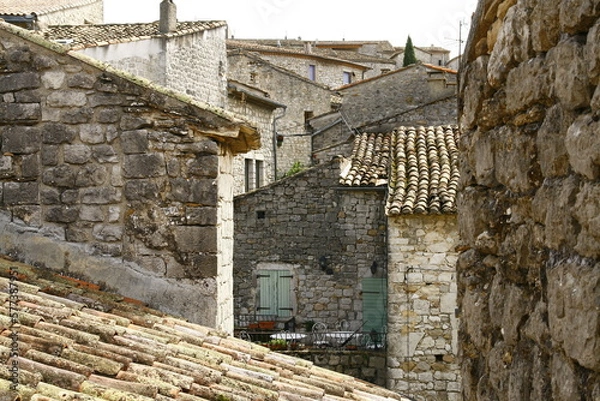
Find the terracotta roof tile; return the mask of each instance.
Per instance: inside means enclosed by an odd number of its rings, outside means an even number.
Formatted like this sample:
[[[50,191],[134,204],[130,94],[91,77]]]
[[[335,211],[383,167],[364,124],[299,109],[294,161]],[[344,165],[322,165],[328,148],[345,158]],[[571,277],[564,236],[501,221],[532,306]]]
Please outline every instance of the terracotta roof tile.
[[[105,46],[110,44],[132,42],[157,37],[162,37],[166,36],[171,37],[182,36],[226,26],[226,21],[194,21],[190,22],[178,22],[176,31],[166,34],[160,32],[158,22],[146,23],[116,24],[102,24],[94,25],[90,24],[82,25],[69,25],[51,26],[46,29],[36,32],[46,39],[52,41],[57,41],[66,45],[75,50],[81,48]]]
[[[341,185],[358,187],[388,185],[388,194],[386,205],[386,213],[391,216],[405,214],[450,214],[456,212],[456,195],[459,178],[457,145],[459,130],[454,126],[439,126],[435,127],[400,127],[390,133],[364,133],[355,136],[352,155],[340,179]]]
[[[274,352],[268,349],[148,308],[140,304],[127,302],[124,297],[99,291],[91,286],[39,269],[0,258],[0,398],[11,385],[13,362],[17,362],[19,383],[17,389],[21,400],[101,401],[106,400],[160,401],[245,400],[329,400],[333,401],[392,400],[407,400],[396,393],[345,375],[317,367],[310,362]],[[11,313],[16,313],[17,322],[12,322]],[[8,291],[18,289],[11,299]],[[104,310],[94,310],[95,305]]]

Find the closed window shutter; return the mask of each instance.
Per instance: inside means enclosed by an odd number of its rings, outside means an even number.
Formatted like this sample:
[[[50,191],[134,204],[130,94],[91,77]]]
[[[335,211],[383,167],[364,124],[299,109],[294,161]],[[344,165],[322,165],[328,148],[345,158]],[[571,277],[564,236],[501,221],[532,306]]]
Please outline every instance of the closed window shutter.
[[[288,270],[260,270],[257,274],[259,290],[257,313],[261,315],[275,315],[279,317],[290,317],[293,315],[292,300],[292,276]]]
[[[363,304],[363,331],[369,331],[374,330],[379,333],[386,331],[387,319],[387,312],[386,308],[387,300],[387,286],[385,278],[365,278],[362,282]]]

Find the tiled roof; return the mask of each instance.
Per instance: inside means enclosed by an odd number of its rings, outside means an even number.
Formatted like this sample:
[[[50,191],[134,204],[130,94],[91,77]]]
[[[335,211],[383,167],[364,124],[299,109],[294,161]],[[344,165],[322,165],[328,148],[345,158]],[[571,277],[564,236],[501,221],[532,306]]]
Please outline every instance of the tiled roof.
[[[456,212],[456,192],[459,179],[458,160],[459,155],[457,145],[460,130],[455,126],[439,126],[435,127],[400,127],[389,133],[363,133],[355,136],[352,156],[340,179],[342,185],[356,187],[388,185],[388,195],[386,203],[386,212],[389,216],[405,214],[451,214]]]
[[[257,344],[250,343],[148,308],[133,300],[100,291],[98,286],[0,258],[0,395],[0,399],[16,399],[6,397],[15,377],[19,380],[17,388],[21,400],[46,400],[87,401],[118,400],[129,401],[172,400],[191,401],[212,400],[225,401],[279,400],[376,401],[407,400],[396,393],[357,379],[318,367],[308,361],[277,353]]]
[[[28,15],[33,13],[40,15],[67,9],[95,3],[99,0],[0,0],[0,15]]]
[[[309,57],[315,59],[321,59],[334,62],[347,64],[367,71],[370,68],[353,61],[312,52],[307,52],[303,50],[264,45],[246,40],[227,40],[227,45],[228,49],[241,49],[254,52],[268,54],[279,54],[288,55],[292,57]]]
[[[226,21],[194,21],[190,22],[178,22],[176,30],[167,34],[160,33],[158,22],[146,23],[117,24],[79,25],[69,25],[53,26],[38,32],[46,39],[52,41],[59,41],[74,49],[89,47],[105,46],[110,44],[130,42],[157,37],[170,36],[168,37],[182,36],[221,27],[226,25]]]

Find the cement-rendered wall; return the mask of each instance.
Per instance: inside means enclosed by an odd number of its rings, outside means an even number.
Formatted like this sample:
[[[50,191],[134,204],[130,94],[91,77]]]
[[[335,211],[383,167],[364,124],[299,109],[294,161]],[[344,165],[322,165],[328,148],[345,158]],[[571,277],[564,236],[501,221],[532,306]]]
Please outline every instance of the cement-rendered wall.
[[[458,243],[457,219],[455,215],[442,216],[401,216],[390,218],[388,225],[388,246],[389,250],[388,269],[388,332],[387,387],[418,400],[435,401],[461,401],[461,385],[458,349],[458,326],[456,297],[457,293],[456,268],[457,253],[455,249]]]
[[[159,38],[152,38],[124,43],[117,43],[106,46],[88,47],[79,52],[91,57],[108,63],[117,68],[147,79],[155,83],[205,102],[217,107],[225,108],[227,100],[226,80],[227,62],[225,42],[227,27],[217,27],[208,30],[181,36],[167,36]]]
[[[461,310],[460,339],[465,400],[549,400],[576,401],[600,399],[600,186],[600,126],[598,122],[600,105],[600,3],[595,1],[537,0],[479,1],[461,69],[461,102],[462,150],[465,155],[461,169],[463,187],[458,208],[460,234],[465,247],[458,261],[459,302]]]
[[[5,66],[0,77],[0,133],[2,152],[0,159],[0,191],[3,216],[0,251],[27,262],[85,278],[109,289],[203,324],[231,331],[233,327],[232,311],[233,185],[231,154],[226,147],[200,133],[219,124],[216,115],[164,94],[152,87],[141,85],[71,56],[49,43],[38,45],[11,32],[26,36],[22,30],[3,25],[0,34],[0,54]],[[212,121],[208,127],[199,121]]]
[[[86,1],[79,1],[80,5],[73,7],[58,8],[54,11],[38,15],[38,24],[43,27],[51,25],[74,25],[90,23],[97,24],[103,23],[104,19],[104,13],[103,0],[90,0]]]

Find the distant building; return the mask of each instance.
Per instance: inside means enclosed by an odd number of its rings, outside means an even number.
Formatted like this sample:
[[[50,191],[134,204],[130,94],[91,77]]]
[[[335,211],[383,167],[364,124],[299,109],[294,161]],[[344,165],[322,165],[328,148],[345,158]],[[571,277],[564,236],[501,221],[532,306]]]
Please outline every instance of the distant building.
[[[0,18],[9,23],[31,30],[37,30],[42,29],[50,25],[68,25],[91,24],[99,24],[103,22],[103,0],[21,0],[17,1],[4,1],[0,3]]]

